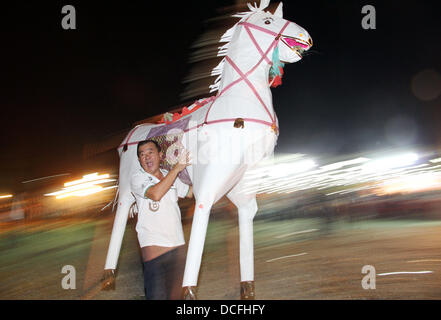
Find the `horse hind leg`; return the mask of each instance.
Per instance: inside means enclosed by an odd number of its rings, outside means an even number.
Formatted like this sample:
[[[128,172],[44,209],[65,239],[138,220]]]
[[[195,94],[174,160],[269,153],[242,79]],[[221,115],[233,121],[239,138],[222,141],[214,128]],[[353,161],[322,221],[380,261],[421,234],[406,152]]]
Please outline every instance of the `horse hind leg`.
[[[240,193],[242,183],[229,192],[227,196],[235,205],[238,209],[239,228],[240,240],[240,263],[241,285],[241,299],[246,300],[254,300],[254,252],[253,229],[253,221],[258,208],[255,195],[247,195],[241,191]]]

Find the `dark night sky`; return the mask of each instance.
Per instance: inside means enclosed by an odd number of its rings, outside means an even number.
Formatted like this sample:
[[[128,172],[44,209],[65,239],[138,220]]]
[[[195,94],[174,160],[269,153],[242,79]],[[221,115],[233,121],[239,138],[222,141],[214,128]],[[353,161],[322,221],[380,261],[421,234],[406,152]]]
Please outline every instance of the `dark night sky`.
[[[0,192],[17,181],[66,172],[82,161],[82,147],[88,141],[95,141],[130,127],[134,122],[162,112],[180,103],[179,96],[183,89],[181,82],[189,70],[188,59],[189,47],[204,30],[203,20],[218,15],[217,9],[235,1],[186,1],[176,2],[156,1],[106,2],[102,1],[38,2],[28,1],[2,7],[1,30],[1,115],[0,141],[3,151],[0,156]],[[314,41],[313,51],[298,63],[286,66],[282,86],[273,90],[274,105],[279,119],[281,131],[276,151],[341,154],[379,148],[422,145],[438,147],[441,136],[439,129],[441,97],[423,101],[413,94],[411,87],[414,77],[424,70],[432,70],[421,75],[429,75],[429,87],[438,81],[441,64],[441,30],[439,1],[293,1],[284,1],[284,16],[307,29]],[[73,4],[77,12],[77,30],[63,30],[60,23],[62,18],[61,9],[64,4]],[[374,5],[377,13],[377,30],[361,29],[361,8],[366,4]]]

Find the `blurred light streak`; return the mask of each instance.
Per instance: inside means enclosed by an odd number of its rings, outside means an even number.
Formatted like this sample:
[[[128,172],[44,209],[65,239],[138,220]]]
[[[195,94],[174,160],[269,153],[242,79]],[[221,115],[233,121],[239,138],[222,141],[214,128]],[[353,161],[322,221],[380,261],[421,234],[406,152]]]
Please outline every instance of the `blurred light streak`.
[[[294,235],[308,233],[317,231],[320,229],[307,229],[309,230],[304,230],[291,233],[277,236],[274,237],[276,238],[282,238]]]
[[[7,194],[5,195],[0,195],[0,199],[11,198],[14,196],[11,194]]]
[[[428,173],[406,175],[385,181],[382,190],[383,193],[388,194],[402,192],[412,192],[421,191],[429,189],[441,188],[441,180],[439,174],[434,174],[427,172]]]
[[[361,157],[356,159],[348,160],[331,164],[320,167],[321,169],[326,170],[332,170],[339,169],[346,166],[356,164],[363,163],[370,160],[370,159]]]
[[[441,165],[431,165],[431,163],[416,163],[420,157],[413,151],[376,159],[361,157],[320,166],[318,169],[314,161],[305,159],[305,155],[301,154],[279,157],[247,173],[245,177],[245,193],[284,194],[301,191],[322,191],[326,196],[361,192],[365,194],[382,195],[392,192],[418,192],[424,190],[437,189],[441,187]]]
[[[308,254],[305,252],[303,253],[297,254],[285,256],[280,257],[268,260],[265,262],[270,262],[278,260],[287,258],[300,256]]]
[[[409,263],[427,262],[441,262],[441,259],[423,259],[421,260],[416,260],[406,261]]]
[[[105,179],[109,178],[109,174],[106,174],[98,175],[98,173],[91,173],[93,174],[84,175],[82,179],[67,182],[63,185],[66,187],[74,185],[84,183],[82,182],[87,182],[101,179]]]
[[[377,274],[377,276],[385,276],[390,275],[407,274],[424,274],[433,273],[433,271],[416,271],[414,272],[395,272],[385,273]]]
[[[113,189],[114,188],[118,188],[118,185],[113,185],[115,186],[104,187],[103,190]]]
[[[54,175],[38,178],[34,179],[25,181],[22,181],[23,184],[37,181],[42,180],[48,179],[56,177],[70,175],[70,173],[66,173],[62,174]]]
[[[56,199],[60,199],[65,198],[71,196],[85,196],[96,193],[102,191],[103,188],[100,186],[97,186],[93,187],[85,188],[71,192],[64,193],[56,196]]]
[[[414,163],[418,160],[418,155],[414,153],[407,153],[384,158],[376,160],[371,161],[364,165],[364,168],[370,170],[383,170],[400,167],[406,166],[410,165]]]
[[[94,181],[86,183],[85,183],[78,185],[71,186],[66,188],[63,188],[62,190],[51,193],[45,194],[45,196],[52,196],[61,194],[74,191],[83,189],[90,188],[97,184],[102,183],[104,183],[116,181],[116,179],[103,179]]]
[[[65,187],[61,190],[50,193],[44,194],[46,196],[54,196],[58,199],[63,199],[72,196],[85,196],[97,193],[108,189],[117,188],[117,185],[104,187],[97,184],[103,184],[116,181],[116,179],[109,179],[109,174],[98,175],[98,173],[91,173],[93,174],[84,175],[82,179],[72,181],[64,183]]]

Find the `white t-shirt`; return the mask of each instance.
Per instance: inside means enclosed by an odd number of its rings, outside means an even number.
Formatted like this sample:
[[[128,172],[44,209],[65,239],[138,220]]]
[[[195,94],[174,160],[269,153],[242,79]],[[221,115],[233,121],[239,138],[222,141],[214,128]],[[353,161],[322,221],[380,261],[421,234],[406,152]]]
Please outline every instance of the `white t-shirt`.
[[[145,193],[148,188],[156,184],[161,181],[141,168],[131,176],[131,188],[132,192],[135,196],[138,209],[138,220],[136,228],[139,243],[141,247],[153,245],[167,247],[172,247],[185,244],[184,236],[182,228],[180,209],[177,202],[179,197],[183,198],[188,194],[189,186],[183,183],[177,178],[166,194],[162,197],[160,201],[154,201],[144,197]],[[164,177],[168,174],[168,170],[160,169]]]

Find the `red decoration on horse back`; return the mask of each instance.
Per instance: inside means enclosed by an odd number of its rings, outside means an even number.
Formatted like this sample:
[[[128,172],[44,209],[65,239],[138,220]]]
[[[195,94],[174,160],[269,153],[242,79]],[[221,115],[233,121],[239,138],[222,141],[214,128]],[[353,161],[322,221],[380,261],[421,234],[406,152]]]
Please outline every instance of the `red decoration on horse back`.
[[[179,120],[181,117],[182,116],[178,113],[174,113],[173,115],[173,119],[172,122]]]
[[[182,116],[189,114],[190,112],[187,107],[183,107],[182,111],[181,115],[182,113]]]
[[[202,101],[196,101],[192,104],[193,108],[190,110],[186,107],[182,107],[181,113],[174,113],[173,116],[172,121],[166,120],[164,116],[161,119],[158,123],[162,123],[169,124],[178,120],[182,117],[192,113],[215,99],[215,96],[210,96],[212,97],[207,98]]]

